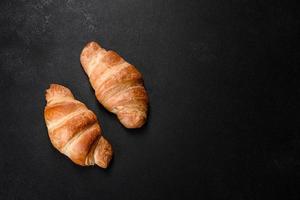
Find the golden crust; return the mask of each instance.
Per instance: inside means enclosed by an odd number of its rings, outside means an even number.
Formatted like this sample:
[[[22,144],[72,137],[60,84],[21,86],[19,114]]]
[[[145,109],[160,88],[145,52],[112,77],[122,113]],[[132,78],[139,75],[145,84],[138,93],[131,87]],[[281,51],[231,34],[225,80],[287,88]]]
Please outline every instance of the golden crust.
[[[46,92],[47,104],[44,111],[44,115],[50,139],[54,147],[67,156],[75,163],[84,166],[92,165],[96,164],[101,167],[107,167],[112,157],[112,150],[111,145],[107,142],[101,147],[95,146],[95,144],[100,145],[99,141],[104,139],[101,133],[101,129],[94,113],[87,108],[84,104],[74,99],[74,97],[68,88],[53,83]],[[102,163],[100,164],[91,161],[102,159]],[[110,152],[103,154],[103,149],[109,149]],[[101,159],[98,155],[104,156]]]
[[[102,60],[103,64],[108,65],[106,66],[111,67],[115,66],[123,61],[123,60],[116,52],[109,50],[111,51],[107,51],[107,53],[103,56]]]
[[[60,124],[54,128],[50,129],[49,131],[49,135],[57,146],[55,147],[59,148],[63,148],[68,141],[77,134],[97,122],[96,116],[91,112],[91,111],[87,110],[83,113],[75,116],[67,120],[63,121],[61,125]]]
[[[91,146],[98,137],[99,136],[100,128],[98,125],[99,124],[94,124],[94,125],[87,129],[83,132],[80,134],[78,134],[77,138],[72,141],[71,142],[68,146],[64,148],[64,150],[72,160],[74,162],[77,164],[84,166],[86,165],[86,160]]]
[[[90,80],[91,84],[95,91],[95,94],[99,102],[104,105],[105,108],[117,115],[123,125],[128,128],[140,128],[145,122],[147,117],[148,103],[148,98],[147,93],[144,87],[141,73],[132,65],[127,62],[115,52],[110,50],[108,51],[100,47],[100,45],[95,42],[90,42],[82,50],[80,58],[81,63]],[[134,105],[137,101],[139,102],[135,109],[128,109]]]
[[[53,104],[50,105],[45,108],[45,119],[48,121],[57,120],[76,111],[84,109],[86,109],[86,107],[82,103],[74,101],[75,102],[71,102],[65,101],[67,102],[61,102]]]

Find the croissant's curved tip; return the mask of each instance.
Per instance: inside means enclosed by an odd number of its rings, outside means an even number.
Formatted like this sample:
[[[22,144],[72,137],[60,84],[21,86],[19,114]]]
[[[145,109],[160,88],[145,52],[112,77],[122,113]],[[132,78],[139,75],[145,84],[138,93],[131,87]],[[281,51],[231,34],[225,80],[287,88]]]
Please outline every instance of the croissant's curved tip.
[[[144,113],[139,112],[137,113],[121,113],[117,115],[120,121],[125,127],[130,129],[139,128],[143,126],[145,124],[146,120],[146,114]]]
[[[112,158],[113,152],[111,144],[103,137],[100,138],[94,153],[95,164],[104,169],[108,167],[110,162]]]
[[[93,41],[89,42],[88,42],[83,49],[81,53],[81,56],[87,56],[91,54],[92,54],[99,49],[101,49],[101,47],[97,42]]]
[[[58,87],[65,87],[61,85],[56,83],[51,83],[49,87],[49,89],[52,89]]]
[[[98,42],[94,41],[91,41],[87,43],[85,47],[94,48],[95,50],[102,47],[100,45]]]
[[[46,96],[46,101],[49,102],[50,100],[59,96],[68,96],[73,98],[73,95],[69,89],[61,85],[57,84],[53,83],[55,84],[50,84],[50,86],[46,91],[45,98]]]
[[[101,47],[97,42],[93,41],[89,42],[88,42],[82,50],[80,56],[80,61],[84,69],[87,70],[86,67],[87,63],[89,62],[90,58],[94,56]]]
[[[108,160],[108,163],[102,162],[104,163],[96,163],[98,166],[104,169],[107,169],[109,165],[110,160],[109,162]]]

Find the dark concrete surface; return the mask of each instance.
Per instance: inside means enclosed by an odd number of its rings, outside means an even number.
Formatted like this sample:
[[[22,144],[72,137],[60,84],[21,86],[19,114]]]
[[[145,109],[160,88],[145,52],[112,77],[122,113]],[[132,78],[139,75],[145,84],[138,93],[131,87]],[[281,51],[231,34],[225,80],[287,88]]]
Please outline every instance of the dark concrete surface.
[[[295,1],[239,1],[191,0],[187,1],[155,0],[92,0],[82,1],[68,0],[16,1],[0,0],[0,87],[1,91],[0,112],[0,199],[200,199],[261,200],[272,199],[300,199],[300,171],[299,86],[299,42],[300,28],[299,9]],[[105,170],[96,167],[84,168],[75,165],[51,146],[43,117],[45,103],[44,92],[51,83],[63,84],[71,89],[76,97],[96,113],[102,125],[103,133],[113,145],[115,156],[110,168]],[[80,65],[79,56],[84,45],[91,40],[97,41],[105,48],[115,50],[143,73],[146,87],[150,98],[150,112],[147,125],[137,130],[128,130],[122,127],[114,115],[108,112],[97,102],[87,78]]]

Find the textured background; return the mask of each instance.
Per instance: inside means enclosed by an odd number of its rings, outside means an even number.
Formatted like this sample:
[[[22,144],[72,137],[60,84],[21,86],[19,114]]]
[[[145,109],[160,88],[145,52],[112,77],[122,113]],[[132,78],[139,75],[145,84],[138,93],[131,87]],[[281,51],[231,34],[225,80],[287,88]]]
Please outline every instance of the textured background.
[[[299,105],[299,81],[296,86],[296,76],[299,72],[299,44],[300,26],[299,9],[294,2],[238,0],[232,1],[198,0],[180,1],[160,0],[92,0],[82,1],[68,0],[16,1],[0,0],[0,87],[1,91],[0,114],[0,199],[184,199],[300,199],[300,164]],[[70,88],[76,97],[96,113],[101,123],[104,134],[114,146],[115,156],[110,168],[105,170],[96,167],[84,168],[76,166],[53,148],[48,138],[43,116],[43,110],[45,105],[44,92],[51,83],[60,83]],[[150,113],[147,125],[139,130],[125,130],[114,116],[106,111],[96,100],[87,78],[80,65],[79,56],[84,45],[90,40],[97,40],[103,47],[115,50],[143,73],[146,87],[150,97]]]

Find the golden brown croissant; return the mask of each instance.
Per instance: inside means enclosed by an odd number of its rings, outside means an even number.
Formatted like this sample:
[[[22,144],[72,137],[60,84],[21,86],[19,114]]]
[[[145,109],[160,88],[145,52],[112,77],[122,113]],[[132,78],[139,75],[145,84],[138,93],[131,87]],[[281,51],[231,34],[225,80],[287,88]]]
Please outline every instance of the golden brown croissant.
[[[84,104],[77,100],[75,100],[73,95],[69,89],[63,86],[56,84],[51,84],[50,88],[46,90],[46,96],[47,104],[44,111],[44,115],[50,139],[54,147],[62,153],[69,157],[73,162],[79,165],[84,166],[94,165],[95,164],[103,168],[107,167],[112,157],[112,147],[108,142],[101,134],[101,129],[94,113],[85,106]]]
[[[81,63],[90,80],[91,84],[95,91],[96,96],[99,102],[107,109],[111,112],[116,114],[122,124],[128,128],[140,128],[145,122],[147,117],[148,101],[148,97],[144,87],[141,73],[132,65],[127,62],[115,52],[110,50],[108,51],[101,47],[95,42],[91,42],[86,45],[82,51],[80,58]]]

